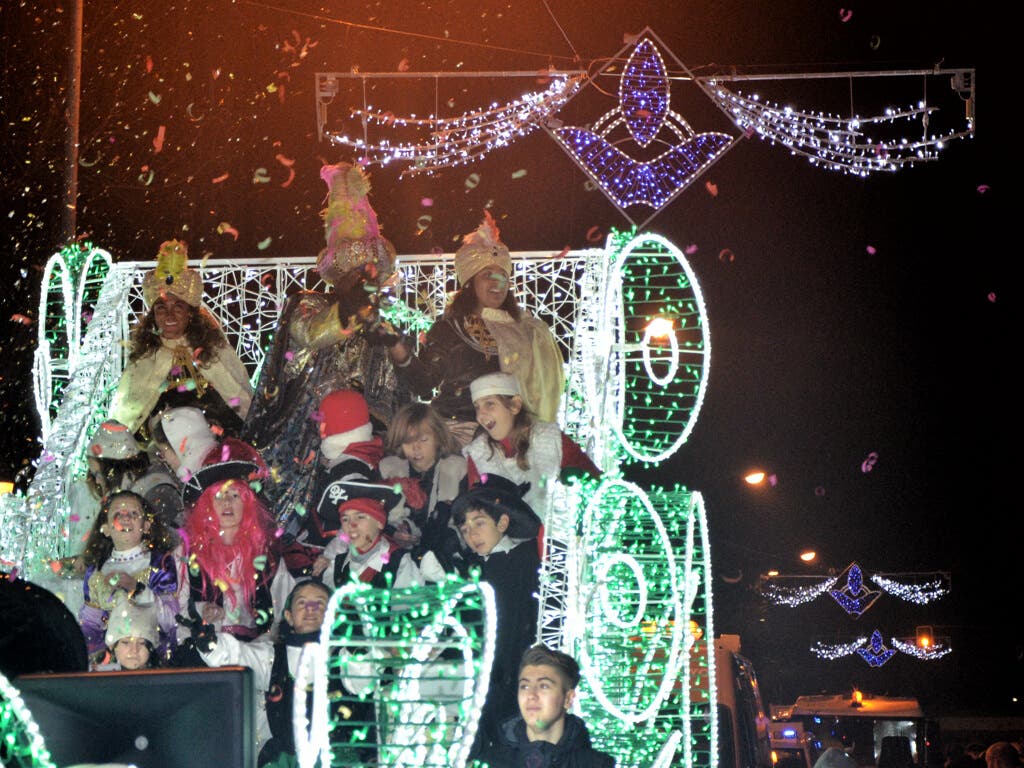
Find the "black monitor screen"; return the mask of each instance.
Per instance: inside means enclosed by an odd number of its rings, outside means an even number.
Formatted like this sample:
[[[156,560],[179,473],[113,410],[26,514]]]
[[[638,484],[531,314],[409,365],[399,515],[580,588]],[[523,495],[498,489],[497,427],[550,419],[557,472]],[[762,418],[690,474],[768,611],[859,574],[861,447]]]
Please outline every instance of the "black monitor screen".
[[[12,680],[38,726],[53,760],[58,766],[85,763],[126,763],[145,768],[251,768],[255,766],[255,702],[252,671],[241,666],[201,669],[25,675]]]

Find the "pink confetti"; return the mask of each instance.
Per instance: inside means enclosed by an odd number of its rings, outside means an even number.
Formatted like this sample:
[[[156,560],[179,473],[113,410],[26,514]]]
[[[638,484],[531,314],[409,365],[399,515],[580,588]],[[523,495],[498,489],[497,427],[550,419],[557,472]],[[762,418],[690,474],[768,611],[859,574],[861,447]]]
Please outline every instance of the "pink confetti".
[[[735,260],[735,255],[730,249],[726,248],[721,250],[718,256],[719,260],[725,262],[725,261],[732,262]]]
[[[867,253],[871,255],[875,255],[877,251],[876,250],[874,246],[870,245],[869,244],[866,248]]]
[[[706,189],[712,197],[716,197],[718,193],[718,189],[716,184],[708,180],[705,184]]]
[[[221,222],[217,227],[218,234],[231,234],[236,242],[239,236],[239,231],[228,222]]]
[[[9,318],[13,322],[19,323],[27,326],[32,325],[33,321],[31,318],[23,314],[14,314]]]
[[[597,243],[601,241],[603,237],[603,232],[599,226],[593,226],[586,232],[586,238],[589,243]]]
[[[980,194],[984,194],[990,190],[990,186],[986,184],[982,184],[977,187],[977,192]]]
[[[570,248],[567,244],[560,252],[556,253],[552,253],[549,258],[554,259],[561,259],[568,255]]]
[[[844,23],[849,21],[852,17],[853,11],[849,9],[844,9],[840,8],[839,13],[840,21]]]
[[[815,495],[819,497],[824,497],[826,493],[826,489],[822,486],[817,486],[814,491]]]
[[[294,352],[290,351],[286,351],[285,355],[285,359],[289,361],[293,360],[294,356]]]
[[[778,484],[778,479],[776,474],[770,474],[767,479],[770,486],[774,487]]]
[[[229,400],[229,406],[234,407],[238,407],[240,404],[240,398],[238,397],[234,397]]]
[[[877,452],[872,451],[867,456],[862,463],[861,467],[862,473],[867,473],[872,470],[877,462],[878,458]]]
[[[407,58],[403,58],[397,65],[397,70],[400,72],[408,72],[410,69],[410,63]]]
[[[81,519],[79,515],[75,513],[74,513],[69,516],[69,520],[72,522],[77,522]]]
[[[991,303],[995,303],[996,299],[996,293],[994,292],[990,292],[987,297],[988,299]]]
[[[156,135],[152,141],[155,153],[159,153],[162,151],[165,138],[166,129],[164,125],[160,125]]]
[[[226,180],[230,177],[229,173],[225,172],[225,173],[219,176],[212,179],[212,183],[217,184],[222,182]]]
[[[698,246],[694,243],[692,243],[686,247],[684,251],[686,255],[692,255],[697,252]]]
[[[230,457],[230,449],[228,445],[223,445],[221,452],[221,462],[227,462]]]
[[[434,203],[433,198],[425,197],[421,199],[420,203],[422,207],[432,207]]]

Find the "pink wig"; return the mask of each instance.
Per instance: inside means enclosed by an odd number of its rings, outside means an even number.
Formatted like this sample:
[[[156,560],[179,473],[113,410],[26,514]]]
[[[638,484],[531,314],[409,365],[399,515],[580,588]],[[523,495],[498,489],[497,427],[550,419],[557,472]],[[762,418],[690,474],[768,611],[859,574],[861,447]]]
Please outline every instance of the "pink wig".
[[[258,557],[267,555],[272,538],[273,520],[269,512],[245,481],[238,480],[225,480],[213,484],[203,492],[185,520],[185,530],[202,577],[205,592],[210,583],[218,585],[234,604],[234,591],[219,586],[229,584],[229,566],[239,555],[241,560],[240,586],[248,605],[253,606],[257,584],[262,570],[256,563]],[[218,518],[213,505],[214,495],[228,484],[234,484],[243,499],[243,518],[232,545],[227,545],[222,540]]]

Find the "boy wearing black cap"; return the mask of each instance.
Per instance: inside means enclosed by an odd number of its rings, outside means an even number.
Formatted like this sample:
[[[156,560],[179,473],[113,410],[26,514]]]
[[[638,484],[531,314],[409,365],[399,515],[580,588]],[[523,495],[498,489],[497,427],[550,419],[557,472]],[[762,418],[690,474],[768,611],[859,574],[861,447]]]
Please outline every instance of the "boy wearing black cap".
[[[538,611],[539,571],[540,563],[537,541],[541,523],[537,515],[523,499],[521,488],[507,478],[497,475],[488,475],[478,484],[456,498],[453,503],[451,518],[468,546],[455,559],[454,568],[467,579],[473,571],[479,571],[479,581],[488,583],[494,590],[497,614],[496,645],[488,693],[481,713],[480,727],[484,740],[495,738],[501,721],[515,713],[515,693],[518,673],[517,662],[525,649],[535,642]],[[437,581],[438,561],[429,552],[420,565],[426,578]]]

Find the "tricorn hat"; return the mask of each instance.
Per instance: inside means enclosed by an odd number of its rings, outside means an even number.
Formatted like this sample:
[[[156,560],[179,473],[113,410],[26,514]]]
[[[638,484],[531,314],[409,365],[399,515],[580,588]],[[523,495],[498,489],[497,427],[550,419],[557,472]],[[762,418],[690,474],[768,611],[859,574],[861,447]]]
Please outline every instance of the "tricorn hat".
[[[227,437],[222,443],[219,450],[215,448],[208,453],[203,463],[184,484],[182,490],[182,498],[186,507],[190,507],[198,501],[202,493],[217,483],[228,480],[239,480],[247,483],[251,480],[266,477],[268,472],[265,462],[256,449],[249,444],[235,438]]]
[[[510,538],[519,539],[535,538],[539,533],[542,524],[540,519],[530,505],[522,499],[529,486],[528,482],[520,486],[504,476],[490,474],[481,476],[481,481],[456,497],[452,504],[451,513],[453,519],[474,509],[486,509],[499,517],[503,514],[508,515],[509,523],[506,533]]]

